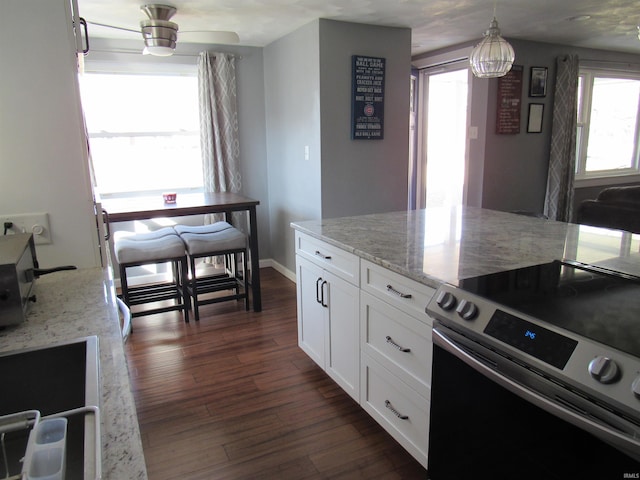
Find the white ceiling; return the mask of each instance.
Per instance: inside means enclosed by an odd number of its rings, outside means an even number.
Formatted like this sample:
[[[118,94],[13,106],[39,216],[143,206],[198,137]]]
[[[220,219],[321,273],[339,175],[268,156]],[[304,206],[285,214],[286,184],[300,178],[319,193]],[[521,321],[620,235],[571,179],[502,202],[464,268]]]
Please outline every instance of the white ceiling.
[[[317,18],[390,26],[409,27],[412,31],[412,54],[420,53],[479,39],[487,28],[493,14],[494,0],[193,0],[171,0],[164,3],[177,7],[178,11],[171,20],[179,24],[178,45],[181,31],[221,30],[238,32],[241,46],[265,46]],[[504,37],[634,53],[640,53],[640,43],[637,26],[640,22],[640,2],[636,0],[498,0],[496,17]],[[147,17],[139,8],[145,1],[129,0],[78,0],[80,13],[87,21],[109,24],[132,29],[139,29],[139,22]],[[133,39],[142,37],[133,33],[89,25],[89,36]],[[579,21],[569,19],[586,15],[590,17]]]

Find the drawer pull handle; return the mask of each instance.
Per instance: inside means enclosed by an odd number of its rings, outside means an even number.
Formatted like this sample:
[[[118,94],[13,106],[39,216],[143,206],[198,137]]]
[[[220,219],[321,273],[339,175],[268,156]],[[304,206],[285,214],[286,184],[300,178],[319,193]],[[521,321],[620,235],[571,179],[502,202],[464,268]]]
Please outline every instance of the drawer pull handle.
[[[389,400],[385,400],[385,406],[392,412],[400,419],[404,420],[408,420],[410,418],[406,415],[404,415],[399,412],[394,408]]]
[[[386,285],[387,291],[391,292],[397,295],[402,298],[412,298],[412,295],[410,294],[405,294],[397,290],[390,284]]]
[[[390,336],[386,336],[386,342],[396,348],[400,351],[406,353],[412,352],[410,348],[405,348],[399,345],[395,342],[393,340]]]
[[[332,257],[330,256],[325,255],[319,251],[317,249],[315,252],[315,255],[320,257],[326,260],[331,260]]]

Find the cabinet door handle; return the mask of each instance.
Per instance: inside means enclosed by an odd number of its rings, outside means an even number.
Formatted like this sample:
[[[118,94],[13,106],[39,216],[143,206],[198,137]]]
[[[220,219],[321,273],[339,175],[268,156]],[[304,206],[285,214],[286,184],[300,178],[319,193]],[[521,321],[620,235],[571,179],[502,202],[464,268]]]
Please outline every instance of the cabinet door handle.
[[[316,250],[315,253],[315,255],[322,258],[326,260],[331,260],[332,257],[330,256],[325,255],[318,250]]]
[[[326,308],[328,308],[328,304],[326,303],[325,302],[325,296],[324,291],[325,293],[325,289],[324,287],[329,283],[325,280],[324,280],[321,285],[321,305]]]
[[[316,281],[316,299],[317,303],[323,304],[320,296],[321,295],[320,288],[321,290],[320,282],[324,281],[323,280],[322,277],[318,277],[318,278]]]
[[[390,284],[389,283],[386,287],[388,292],[389,292],[393,293],[402,298],[412,298],[412,295],[410,294],[405,294],[397,290]]]
[[[393,340],[390,336],[386,336],[386,342],[396,348],[400,351],[406,353],[412,352],[410,348],[405,348],[401,346],[395,342]]]
[[[89,38],[86,20],[80,16],[79,21],[80,25],[83,27],[84,33],[85,45],[87,46],[82,48],[82,54],[87,55],[89,51],[90,47],[89,46]]]
[[[104,240],[107,241],[111,239],[110,223],[108,211],[104,209],[102,209],[103,220],[103,224],[104,224],[106,228],[105,227],[106,232],[104,234]]]
[[[385,407],[389,409],[390,410],[400,419],[404,420],[408,420],[410,418],[406,415],[404,415],[397,411],[393,406],[389,400],[385,400]]]

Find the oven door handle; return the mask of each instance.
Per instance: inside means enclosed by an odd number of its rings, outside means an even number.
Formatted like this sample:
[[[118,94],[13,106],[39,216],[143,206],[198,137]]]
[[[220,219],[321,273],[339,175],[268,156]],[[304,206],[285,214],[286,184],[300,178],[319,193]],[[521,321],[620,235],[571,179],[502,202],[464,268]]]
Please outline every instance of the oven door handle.
[[[609,425],[600,423],[571,410],[560,404],[514,381],[488,366],[458,346],[457,342],[449,337],[435,326],[432,333],[433,343],[456,357],[481,374],[502,387],[544,410],[584,430],[621,449],[640,462],[640,439],[631,437],[626,433],[620,431]]]

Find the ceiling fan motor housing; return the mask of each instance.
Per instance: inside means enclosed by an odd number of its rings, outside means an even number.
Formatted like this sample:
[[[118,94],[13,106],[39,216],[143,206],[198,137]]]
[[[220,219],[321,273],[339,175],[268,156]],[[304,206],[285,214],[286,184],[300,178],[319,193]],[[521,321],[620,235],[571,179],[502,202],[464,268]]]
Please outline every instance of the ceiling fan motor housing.
[[[177,39],[178,25],[168,20],[176,13],[176,8],[168,5],[151,4],[141,6],[141,10],[148,14],[149,20],[144,20],[140,22],[141,29],[144,40],[147,47],[165,47],[175,49]]]
[[[146,20],[141,22],[141,28],[143,37],[147,46],[155,45],[175,48],[177,37],[178,25],[172,22],[159,20]]]

